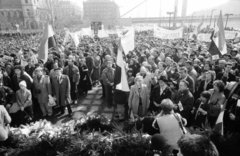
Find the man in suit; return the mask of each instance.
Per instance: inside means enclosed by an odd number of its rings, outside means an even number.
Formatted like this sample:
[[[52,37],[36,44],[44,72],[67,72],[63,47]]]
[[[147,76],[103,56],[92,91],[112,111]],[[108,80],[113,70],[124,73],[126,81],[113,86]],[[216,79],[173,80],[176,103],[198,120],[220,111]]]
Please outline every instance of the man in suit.
[[[232,67],[232,63],[227,63],[225,69],[224,67],[224,71],[218,73],[216,77],[217,80],[221,80],[226,84],[227,82],[236,81],[236,76],[231,73]]]
[[[35,98],[37,98],[39,104],[42,112],[42,114],[44,118],[48,115],[49,117],[53,115],[52,114],[53,112],[51,107],[49,105],[48,107],[48,102],[49,96],[53,95],[52,94],[52,91],[50,79],[48,75],[43,75],[43,69],[40,67],[39,67],[35,69],[35,73],[36,75],[33,79],[33,94]]]
[[[179,68],[180,80],[179,78],[178,83],[179,85],[180,81],[185,80],[187,81],[189,85],[188,86],[189,89],[192,94],[195,92],[195,85],[194,81],[192,77],[188,75],[187,68],[185,67],[181,67]]]
[[[68,62],[68,66],[65,67],[63,71],[63,74],[67,75],[69,77],[71,88],[71,93],[70,91],[71,96],[71,100],[72,99],[74,104],[77,104],[77,87],[79,83],[80,77],[80,75],[78,67],[74,65],[73,61],[73,57],[71,56],[69,56]]]
[[[189,90],[189,83],[185,80],[181,80],[179,84],[179,89],[175,99],[174,100],[175,104],[174,108],[175,112],[176,112],[180,113],[182,117],[188,120],[189,120],[189,116],[192,109],[193,108],[194,98],[192,94]]]
[[[57,76],[53,78],[52,87],[53,96],[56,98],[58,105],[62,106],[61,107],[61,114],[64,114],[65,112],[65,107],[67,107],[70,118],[72,115],[72,111],[70,106],[71,102],[71,98],[70,93],[71,90],[70,81],[67,75],[63,75],[62,73],[62,69],[61,68],[57,68],[56,70],[55,68],[56,75]]]
[[[20,89],[16,92],[16,97],[18,106],[19,106],[21,111],[23,112],[24,110],[32,119],[33,117],[32,100],[32,96],[31,91],[26,88],[27,86],[26,82],[25,81],[21,81],[19,84]],[[26,114],[25,113],[21,113],[21,123],[19,124],[23,124],[25,123],[24,118],[25,120],[25,116]]]

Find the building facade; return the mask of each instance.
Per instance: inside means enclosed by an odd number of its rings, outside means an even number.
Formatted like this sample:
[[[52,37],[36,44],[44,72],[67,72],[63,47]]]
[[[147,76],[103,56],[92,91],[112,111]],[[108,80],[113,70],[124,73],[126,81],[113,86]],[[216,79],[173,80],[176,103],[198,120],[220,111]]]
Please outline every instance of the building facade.
[[[83,2],[83,6],[84,12],[83,10],[84,18],[84,23],[87,25],[91,25],[89,24],[93,21],[98,21],[102,22],[105,28],[114,26],[116,25],[119,18],[120,18],[120,14],[119,7],[113,0],[88,0]]]
[[[22,29],[38,29],[43,27],[47,19],[51,19],[52,17],[52,13],[51,4],[52,0],[0,0],[0,24],[1,22],[0,28],[8,30],[9,29],[15,29],[17,24]]]
[[[64,27],[67,23],[77,23],[82,20],[83,16],[83,14],[82,7],[77,4],[73,3],[72,1],[66,0],[53,0],[53,13],[55,22],[55,26],[57,27],[62,26]]]

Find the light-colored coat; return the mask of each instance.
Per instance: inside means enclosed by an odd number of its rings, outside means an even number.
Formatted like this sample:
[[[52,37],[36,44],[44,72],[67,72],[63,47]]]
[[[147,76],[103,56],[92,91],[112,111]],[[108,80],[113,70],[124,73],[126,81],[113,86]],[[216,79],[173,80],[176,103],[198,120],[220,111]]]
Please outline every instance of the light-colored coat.
[[[60,106],[66,106],[66,104],[70,104],[71,102],[70,89],[71,91],[70,81],[67,75],[62,75],[60,78],[60,83],[58,82],[57,77],[53,78],[52,87],[53,96],[56,96],[57,102]],[[60,102],[61,100],[61,104]]]
[[[139,97],[141,97],[142,101],[142,114],[143,116],[147,114],[150,102],[150,100],[147,86],[144,84],[142,84],[142,86],[140,94],[139,95],[138,87],[137,85],[133,85],[131,88],[130,95],[128,100],[129,108],[132,108],[133,114],[138,114],[139,101]]]
[[[50,95],[52,95],[52,91],[51,84],[49,76],[45,75],[42,75],[41,80],[40,78],[40,82],[37,77],[36,75],[33,79],[33,85],[34,83],[33,89],[33,93],[34,97],[36,97],[37,98],[39,103],[48,103],[49,94]],[[37,93],[36,90],[41,90],[41,93]]]
[[[32,95],[31,93],[27,88],[23,93],[22,90],[18,90],[16,93],[17,105],[18,103],[19,107],[25,107],[25,108],[32,105]]]
[[[0,106],[0,141],[3,141],[7,139],[10,131],[8,127],[5,125],[8,124],[11,122],[11,118],[8,113],[4,106]]]

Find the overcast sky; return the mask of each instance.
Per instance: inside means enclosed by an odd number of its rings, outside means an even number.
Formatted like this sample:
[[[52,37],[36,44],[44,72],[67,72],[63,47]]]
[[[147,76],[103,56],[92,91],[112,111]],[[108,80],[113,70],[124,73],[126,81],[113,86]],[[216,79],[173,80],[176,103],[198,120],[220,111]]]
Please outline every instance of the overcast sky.
[[[123,17],[159,17],[160,13],[160,7],[161,9],[161,15],[163,16],[167,16],[166,12],[170,11],[170,12],[174,11],[174,1],[176,0],[148,0],[140,6],[139,7],[135,9],[130,13]],[[188,4],[187,15],[191,15],[192,13],[193,12],[209,8],[220,5],[225,3],[230,0],[188,0]],[[139,4],[146,0],[115,0],[115,1],[120,7],[120,14],[122,15]],[[182,0],[179,0],[178,5],[178,15],[181,15],[182,5]],[[72,0],[79,4],[81,4],[83,0]]]

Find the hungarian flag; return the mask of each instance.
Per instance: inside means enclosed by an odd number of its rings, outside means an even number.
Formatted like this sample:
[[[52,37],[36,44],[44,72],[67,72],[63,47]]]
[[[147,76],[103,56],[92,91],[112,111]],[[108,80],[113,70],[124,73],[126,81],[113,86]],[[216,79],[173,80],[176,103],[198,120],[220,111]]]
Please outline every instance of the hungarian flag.
[[[128,94],[130,91],[128,84],[126,72],[125,67],[125,62],[123,60],[123,54],[122,50],[121,45],[120,43],[120,48],[118,48],[118,52],[117,56],[116,67],[115,73],[114,84],[115,88],[114,97],[115,104],[126,104],[126,103],[128,99]]]
[[[214,131],[218,133],[223,135],[223,123],[224,111],[222,111],[219,115],[214,128]]]
[[[220,11],[220,16],[219,16],[217,24],[214,31],[213,32],[211,36],[211,41],[212,39],[211,44],[209,50],[209,51],[212,55],[214,58],[214,56],[218,56],[218,57],[227,53],[227,48],[225,38],[225,33],[223,23],[222,15],[222,11]]]
[[[53,29],[51,25],[50,26],[48,22],[47,22],[44,30],[40,45],[38,51],[38,58],[44,61],[44,63],[46,63],[48,58],[48,49],[56,47],[56,41],[55,41]]]

